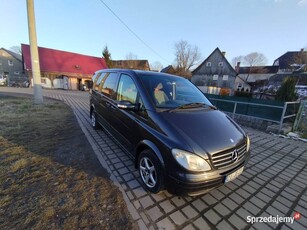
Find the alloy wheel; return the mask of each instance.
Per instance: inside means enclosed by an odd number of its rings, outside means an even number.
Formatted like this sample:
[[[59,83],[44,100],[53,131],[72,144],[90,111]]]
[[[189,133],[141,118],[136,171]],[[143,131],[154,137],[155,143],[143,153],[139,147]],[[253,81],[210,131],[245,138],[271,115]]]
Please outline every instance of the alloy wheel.
[[[143,157],[140,162],[139,168],[141,176],[141,177],[143,181],[147,187],[152,188],[156,185],[157,181],[157,173],[153,163],[152,162],[149,158],[145,157]]]

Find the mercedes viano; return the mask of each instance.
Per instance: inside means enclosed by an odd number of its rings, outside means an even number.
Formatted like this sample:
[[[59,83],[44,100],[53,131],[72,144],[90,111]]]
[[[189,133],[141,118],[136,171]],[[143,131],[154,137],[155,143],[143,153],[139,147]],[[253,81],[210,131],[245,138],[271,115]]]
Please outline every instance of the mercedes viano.
[[[155,72],[118,69],[97,70],[92,79],[93,85],[90,96],[90,117],[93,128],[103,127],[113,134],[115,138],[126,145],[138,171],[144,188],[151,192],[156,193],[165,189],[171,193],[179,195],[196,195],[201,194],[233,180],[242,173],[250,155],[250,142],[246,133],[229,116],[215,108],[199,89],[186,79],[177,76]]]

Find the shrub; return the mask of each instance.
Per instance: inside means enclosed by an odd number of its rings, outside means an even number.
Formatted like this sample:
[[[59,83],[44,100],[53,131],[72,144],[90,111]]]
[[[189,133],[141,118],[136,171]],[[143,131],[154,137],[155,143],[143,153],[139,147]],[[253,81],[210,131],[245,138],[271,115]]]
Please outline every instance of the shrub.
[[[231,90],[228,88],[221,88],[220,93],[221,96],[226,96],[230,95]]]
[[[295,78],[287,77],[283,80],[283,82],[281,86],[277,91],[276,98],[276,100],[281,101],[293,101],[297,100],[298,97],[295,90],[296,81]]]
[[[252,97],[252,93],[243,91],[235,91],[235,96],[242,97]]]

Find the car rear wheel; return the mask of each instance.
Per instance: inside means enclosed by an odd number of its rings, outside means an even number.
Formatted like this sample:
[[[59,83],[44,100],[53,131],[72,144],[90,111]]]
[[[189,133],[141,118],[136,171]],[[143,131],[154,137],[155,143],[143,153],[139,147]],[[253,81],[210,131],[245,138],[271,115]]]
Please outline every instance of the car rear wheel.
[[[164,189],[164,185],[163,170],[161,166],[161,164],[159,160],[154,153],[150,150],[145,150],[141,152],[141,153],[138,160],[138,168],[142,183],[147,190],[153,193],[157,193],[163,190]]]
[[[92,111],[91,115],[90,119],[91,117],[91,124],[94,129],[98,129],[99,127],[99,125],[97,121],[97,116],[95,111]]]

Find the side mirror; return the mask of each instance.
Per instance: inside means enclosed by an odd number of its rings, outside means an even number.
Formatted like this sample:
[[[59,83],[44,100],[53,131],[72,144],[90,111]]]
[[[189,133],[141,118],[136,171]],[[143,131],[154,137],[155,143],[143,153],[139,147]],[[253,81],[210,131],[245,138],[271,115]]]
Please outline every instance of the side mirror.
[[[130,110],[134,110],[136,109],[136,105],[131,103],[130,101],[120,101],[117,103],[117,107],[121,109]]]

